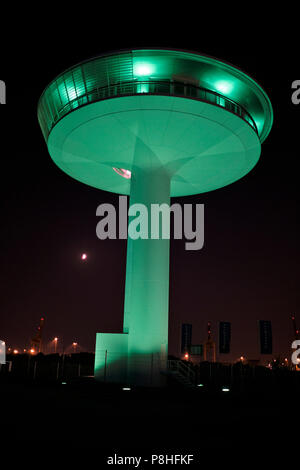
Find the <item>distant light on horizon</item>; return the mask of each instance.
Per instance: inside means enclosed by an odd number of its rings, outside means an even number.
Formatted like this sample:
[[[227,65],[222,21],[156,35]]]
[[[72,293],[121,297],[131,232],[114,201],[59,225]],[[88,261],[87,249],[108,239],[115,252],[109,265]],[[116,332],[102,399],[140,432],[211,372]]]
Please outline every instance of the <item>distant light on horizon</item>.
[[[87,258],[87,254],[85,253],[84,252],[81,256],[81,260],[86,260]]]

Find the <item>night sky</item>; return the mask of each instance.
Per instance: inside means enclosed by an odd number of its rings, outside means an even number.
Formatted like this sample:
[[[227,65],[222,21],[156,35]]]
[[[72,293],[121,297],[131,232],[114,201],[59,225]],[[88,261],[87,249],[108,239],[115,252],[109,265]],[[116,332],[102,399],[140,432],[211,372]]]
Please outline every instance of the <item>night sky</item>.
[[[269,95],[274,111],[274,124],[271,133],[262,146],[262,154],[258,164],[248,175],[233,184],[210,193],[184,198],[173,198],[173,202],[205,203],[205,247],[199,251],[185,251],[183,241],[171,241],[169,353],[178,354],[181,322],[193,322],[193,341],[196,345],[206,337],[206,322],[212,321],[213,333],[216,339],[218,321],[232,321],[232,352],[227,359],[234,359],[242,354],[251,359],[259,358],[258,319],[271,320],[273,328],[274,353],[290,357],[290,346],[293,339],[290,315],[295,312],[300,326],[298,282],[299,277],[298,212],[299,194],[298,149],[300,108],[291,103],[291,82],[300,78],[296,43],[292,37],[282,38],[276,24],[267,32],[264,22],[255,24],[259,34],[217,35],[217,26],[208,34],[191,23],[188,34],[180,28],[179,14],[177,21],[170,21],[167,26],[161,21],[132,22],[118,28],[111,17],[93,22],[84,34],[74,20],[50,26],[28,23],[20,27],[12,26],[12,35],[17,34],[18,41],[1,38],[6,45],[1,52],[0,77],[7,85],[7,104],[0,107],[1,133],[1,258],[0,337],[13,347],[27,347],[41,316],[45,317],[45,343],[57,335],[66,348],[75,340],[86,350],[93,351],[96,332],[121,332],[125,281],[126,241],[111,240],[101,241],[96,237],[96,207],[103,202],[118,203],[118,195],[94,189],[76,181],[61,171],[51,160],[36,117],[37,102],[45,86],[59,73],[74,64],[107,51],[139,47],[167,47],[192,50],[217,57],[235,65],[257,80]],[[80,260],[82,251],[88,254],[87,263]]]

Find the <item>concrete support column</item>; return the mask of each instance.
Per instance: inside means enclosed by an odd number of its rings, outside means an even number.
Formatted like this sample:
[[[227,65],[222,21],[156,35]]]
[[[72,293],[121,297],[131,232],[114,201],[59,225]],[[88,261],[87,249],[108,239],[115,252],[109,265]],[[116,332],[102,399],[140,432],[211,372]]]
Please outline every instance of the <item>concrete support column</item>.
[[[167,361],[168,329],[169,272],[169,239],[162,239],[161,225],[158,239],[151,239],[151,212],[152,204],[170,204],[170,179],[163,168],[158,166],[144,170],[136,170],[132,175],[130,198],[130,205],[131,209],[135,204],[142,204],[148,209],[148,239],[139,238],[134,240],[128,236],[124,318],[124,332],[128,333],[128,381],[133,384],[154,385],[159,385],[164,381],[161,372],[166,371]]]

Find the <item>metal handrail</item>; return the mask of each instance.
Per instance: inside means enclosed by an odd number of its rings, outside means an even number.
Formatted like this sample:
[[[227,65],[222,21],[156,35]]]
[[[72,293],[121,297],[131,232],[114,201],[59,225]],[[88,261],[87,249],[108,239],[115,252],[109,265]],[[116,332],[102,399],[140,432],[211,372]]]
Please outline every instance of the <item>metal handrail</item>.
[[[239,104],[219,93],[205,88],[170,80],[133,80],[120,82],[98,88],[98,87],[71,100],[59,109],[51,110],[52,118],[50,124],[47,120],[43,112],[43,107],[40,103],[39,116],[40,123],[44,131],[46,139],[54,126],[62,118],[74,110],[85,105],[93,102],[115,97],[127,95],[146,94],[186,97],[219,106],[237,115],[250,125],[258,135],[257,125],[249,113]]]
[[[181,360],[168,360],[168,369],[171,370],[179,372],[182,375],[190,380],[191,382],[195,383],[196,374],[195,373],[190,364],[189,365],[183,361]]]

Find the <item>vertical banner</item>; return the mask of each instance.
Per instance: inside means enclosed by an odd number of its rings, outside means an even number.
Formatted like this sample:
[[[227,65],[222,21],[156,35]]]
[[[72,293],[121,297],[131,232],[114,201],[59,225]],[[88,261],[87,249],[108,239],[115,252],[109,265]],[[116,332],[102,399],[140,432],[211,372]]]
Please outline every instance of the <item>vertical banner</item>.
[[[271,321],[267,321],[261,320],[259,321],[260,337],[260,350],[261,354],[272,354],[272,330]]]
[[[190,353],[191,346],[192,340],[192,324],[182,324],[181,335],[181,352],[182,354],[187,352]]]
[[[0,340],[0,364],[5,364],[6,362],[6,346],[4,341]]]
[[[5,82],[1,80],[0,81],[0,104],[6,104],[6,89]]]
[[[230,353],[231,332],[231,323],[229,322],[220,322],[219,325],[219,353],[222,354],[226,354]]]

